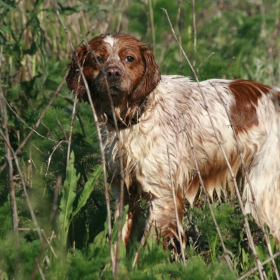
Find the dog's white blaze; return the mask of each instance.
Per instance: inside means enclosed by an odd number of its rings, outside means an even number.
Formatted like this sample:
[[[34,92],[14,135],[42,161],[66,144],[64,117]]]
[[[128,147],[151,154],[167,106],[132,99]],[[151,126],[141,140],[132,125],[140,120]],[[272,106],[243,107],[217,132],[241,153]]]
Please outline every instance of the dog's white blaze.
[[[114,38],[110,35],[109,35],[104,38],[104,42],[105,42],[111,45],[112,46],[113,46],[116,40],[115,38]]]

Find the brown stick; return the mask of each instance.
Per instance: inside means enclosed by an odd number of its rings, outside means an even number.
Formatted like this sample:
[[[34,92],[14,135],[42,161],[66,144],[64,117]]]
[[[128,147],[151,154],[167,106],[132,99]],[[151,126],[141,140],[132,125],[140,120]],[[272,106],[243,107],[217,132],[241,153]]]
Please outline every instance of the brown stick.
[[[119,255],[119,249],[121,240],[122,232],[122,219],[124,203],[124,172],[123,159],[121,151],[120,135],[118,126],[116,118],[114,111],[114,106],[107,79],[105,79],[107,92],[110,103],[111,110],[113,118],[115,128],[117,144],[118,144],[118,150],[120,169],[120,188],[119,201],[119,205],[118,214],[119,212],[118,221],[118,229],[117,240],[115,248],[115,266],[113,270],[113,274],[116,276],[118,271],[120,262]],[[91,51],[94,57],[98,64],[100,64],[99,63],[94,52],[89,45],[86,39],[87,38],[83,38],[85,43]],[[87,82],[83,74],[82,76],[83,80],[86,84],[88,88],[88,86]],[[102,74],[106,77],[105,73],[103,68],[100,68],[100,71],[104,73]],[[87,92],[89,98],[91,98],[90,91]],[[94,106],[93,103],[92,106]]]
[[[195,0],[192,0],[192,8],[193,24],[193,33],[194,39],[193,37],[194,43],[194,53],[193,66],[194,68],[196,64],[197,48],[197,34],[196,21],[195,4]]]
[[[7,146],[10,150],[13,156],[14,161],[16,165],[18,173],[20,177],[22,186],[24,191],[24,193],[27,203],[31,216],[33,223],[38,232],[39,237],[41,241],[43,240],[42,236],[37,220],[29,198],[29,195],[26,188],[24,177],[21,171],[17,156],[16,156],[14,151],[10,145],[4,134],[2,130],[0,130],[0,133],[7,145]]]
[[[82,68],[77,58],[76,57],[75,49],[71,41],[68,31],[63,22],[58,9],[58,5],[56,1],[55,0],[56,12],[61,23],[64,29],[64,31],[67,37],[68,42],[73,52],[73,54],[76,59],[77,64],[79,68],[80,74],[84,82],[84,83],[88,97],[89,102],[91,107],[94,119],[96,126],[99,142],[101,154],[102,163],[103,171],[103,178],[104,182],[105,194],[107,210],[108,232],[109,245],[110,249],[110,255],[111,259],[112,271],[113,275],[115,275],[115,258],[113,250],[112,239],[111,213],[110,204],[110,197],[107,183],[106,164],[104,150],[98,119],[93,103],[88,85],[83,73]]]
[[[15,189],[13,177],[13,170],[14,170],[12,162],[11,152],[9,148],[10,144],[9,134],[7,120],[6,106],[5,105],[4,96],[1,84],[1,72],[0,74],[0,111],[2,119],[2,128],[4,132],[2,133],[4,134],[7,141],[5,144],[6,156],[5,155],[6,163],[8,166],[9,189],[10,199],[10,207],[12,215],[13,229],[15,236],[15,243],[19,245],[19,234],[18,229],[19,221],[17,207]]]

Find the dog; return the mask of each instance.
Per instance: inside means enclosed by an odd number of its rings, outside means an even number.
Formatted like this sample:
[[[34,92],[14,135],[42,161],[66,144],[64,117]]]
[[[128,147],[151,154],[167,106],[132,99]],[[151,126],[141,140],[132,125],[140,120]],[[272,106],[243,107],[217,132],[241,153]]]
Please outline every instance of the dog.
[[[232,175],[243,178],[242,192],[246,213],[251,213],[257,222],[268,226],[277,243],[280,236],[280,89],[252,81],[240,79],[234,80],[214,79],[201,82],[193,82],[187,77],[172,75],[160,75],[159,68],[150,49],[143,43],[132,36],[120,33],[99,35],[87,43],[78,46],[69,65],[66,81],[69,89],[83,99],[88,100],[87,90],[82,75],[85,78],[99,121],[104,123],[102,127],[107,165],[111,183],[118,206],[120,194],[120,183],[123,177],[125,189],[124,194],[124,203],[130,206],[122,233],[123,243],[128,244],[139,215],[139,199],[146,198],[149,202],[149,215],[146,222],[145,233],[149,230],[163,238],[165,242],[182,237],[184,245],[186,239],[182,222],[186,200],[192,205],[202,182],[210,197],[215,193],[219,197],[228,193],[234,196],[235,192]],[[123,171],[120,166],[120,156],[123,162]],[[231,173],[226,162],[226,157],[231,167]],[[115,218],[119,215],[117,210]]]

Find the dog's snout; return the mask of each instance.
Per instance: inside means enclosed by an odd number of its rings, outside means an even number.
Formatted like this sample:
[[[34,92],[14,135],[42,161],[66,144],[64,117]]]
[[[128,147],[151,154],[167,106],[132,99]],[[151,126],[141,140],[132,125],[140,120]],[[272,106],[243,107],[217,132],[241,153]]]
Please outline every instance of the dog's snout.
[[[105,71],[108,78],[117,79],[119,79],[121,76],[121,69],[117,67],[110,67],[105,70],[107,71]]]

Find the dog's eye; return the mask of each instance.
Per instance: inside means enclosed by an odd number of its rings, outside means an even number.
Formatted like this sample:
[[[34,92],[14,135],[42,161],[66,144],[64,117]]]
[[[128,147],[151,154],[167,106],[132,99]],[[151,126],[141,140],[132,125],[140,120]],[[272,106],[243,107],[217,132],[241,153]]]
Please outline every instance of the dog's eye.
[[[125,59],[126,62],[133,62],[134,60],[135,59],[131,56],[127,56]]]
[[[98,56],[96,56],[96,60],[100,63],[104,62],[103,61],[102,57]]]

